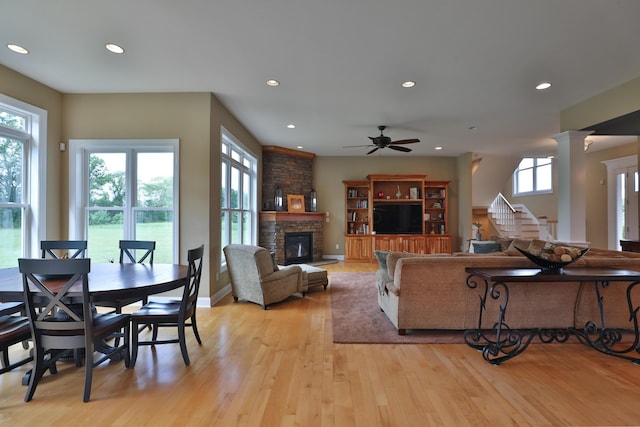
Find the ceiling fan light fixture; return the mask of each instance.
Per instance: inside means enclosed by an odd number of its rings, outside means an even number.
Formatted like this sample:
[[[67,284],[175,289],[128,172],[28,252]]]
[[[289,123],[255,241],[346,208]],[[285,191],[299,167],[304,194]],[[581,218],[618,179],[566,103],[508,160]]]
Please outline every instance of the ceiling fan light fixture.
[[[29,52],[27,49],[19,45],[13,44],[7,44],[7,48],[16,53],[23,54],[28,54]]]
[[[552,86],[551,82],[545,81],[541,82],[536,86],[537,91],[538,90],[544,90],[548,89]]]
[[[415,81],[410,81],[410,80],[402,83],[402,87],[407,88],[415,87],[416,83]]]

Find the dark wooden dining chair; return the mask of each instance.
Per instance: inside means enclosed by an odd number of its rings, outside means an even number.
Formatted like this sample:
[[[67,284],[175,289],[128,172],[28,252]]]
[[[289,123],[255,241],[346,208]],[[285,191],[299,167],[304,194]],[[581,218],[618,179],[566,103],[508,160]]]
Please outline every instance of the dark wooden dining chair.
[[[131,319],[133,335],[131,345],[132,352],[130,365],[135,366],[139,346],[151,346],[159,344],[179,343],[185,365],[190,365],[186,342],[185,331],[187,326],[191,326],[198,344],[202,344],[197,328],[196,317],[196,309],[203,262],[204,244],[197,248],[188,251],[188,273],[184,283],[182,299],[165,302],[149,302],[140,309],[131,314]],[[169,339],[158,339],[158,329],[164,327],[177,328],[177,338]],[[140,329],[138,325],[153,325],[151,340],[139,340]]]
[[[33,359],[28,353],[26,357],[16,362],[11,363],[9,357],[9,348],[15,344],[27,342],[31,337],[31,331],[29,325],[29,321],[27,317],[23,316],[8,314],[0,315],[0,348],[2,367],[0,370],[0,375],[32,361]]]
[[[85,369],[84,402],[89,401],[92,381],[93,368],[107,360],[122,357],[126,367],[130,367],[129,342],[129,314],[94,314],[89,298],[89,284],[90,258],[82,259],[19,259],[19,269],[22,274],[24,295],[34,347],[33,353],[34,363],[24,401],[31,401],[38,384],[47,369],[51,369],[59,358],[77,349],[84,349],[85,357]],[[107,337],[120,330],[125,330],[123,345],[109,347],[103,342]],[[96,348],[100,351],[101,355],[94,355]]]
[[[151,265],[153,264],[156,241],[130,240],[119,240],[119,247],[120,251],[119,260],[119,264],[128,263],[138,263],[142,264],[146,262]],[[105,300],[95,300],[94,304],[99,307],[104,307],[111,308],[113,313],[122,313],[122,308],[128,305],[141,301],[142,305],[146,304],[148,300],[146,296],[143,298],[136,298]],[[115,336],[115,345],[117,346],[119,342],[119,334]],[[144,329],[147,325],[143,325],[140,329]]]
[[[87,240],[43,240],[41,243],[41,258],[50,258],[54,259],[65,258],[73,259],[78,258],[85,258],[87,249]]]

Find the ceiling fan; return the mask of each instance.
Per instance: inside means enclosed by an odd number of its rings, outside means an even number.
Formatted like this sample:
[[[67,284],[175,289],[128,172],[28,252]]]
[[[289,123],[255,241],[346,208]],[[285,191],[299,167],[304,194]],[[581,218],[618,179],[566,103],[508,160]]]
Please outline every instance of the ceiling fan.
[[[408,144],[417,143],[421,141],[418,139],[408,139],[402,140],[392,141],[390,137],[383,135],[383,132],[387,127],[382,125],[377,127],[380,131],[380,135],[376,137],[369,137],[373,144],[367,145],[361,145],[347,146],[344,148],[357,147],[374,147],[366,154],[368,155],[373,153],[379,149],[388,148],[398,151],[405,152],[409,152],[413,150],[401,145]]]

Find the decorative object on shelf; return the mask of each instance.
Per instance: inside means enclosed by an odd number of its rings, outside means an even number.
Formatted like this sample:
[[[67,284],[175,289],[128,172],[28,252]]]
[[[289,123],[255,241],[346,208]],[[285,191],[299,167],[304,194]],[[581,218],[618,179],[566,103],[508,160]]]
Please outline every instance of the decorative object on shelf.
[[[378,198],[382,199],[383,197],[384,199],[384,192],[380,191],[379,193],[378,191]]]
[[[440,202],[434,202],[432,206],[434,208],[442,208],[442,206]]]
[[[401,198],[402,194],[400,190],[399,185],[397,187],[396,198],[399,199]]]
[[[276,186],[275,188],[274,197],[275,210],[278,211],[282,211],[283,209],[283,192],[281,187],[280,186]]]
[[[481,235],[482,229],[482,223],[478,222],[473,222],[472,225],[472,234],[475,234],[476,238],[476,240],[482,240],[482,233]]]
[[[305,212],[304,201],[304,196],[302,195],[287,195],[287,202],[288,212]]]
[[[313,212],[317,212],[317,193],[315,189],[311,189],[310,196],[310,211]]]
[[[410,190],[410,198],[413,199],[418,199],[420,198],[419,193],[419,189],[416,187],[411,187]]]
[[[541,249],[531,251],[522,249],[516,246],[514,246],[518,251],[543,269],[543,271],[561,272],[562,268],[578,260],[589,251],[589,247],[585,248],[555,244],[547,242]]]

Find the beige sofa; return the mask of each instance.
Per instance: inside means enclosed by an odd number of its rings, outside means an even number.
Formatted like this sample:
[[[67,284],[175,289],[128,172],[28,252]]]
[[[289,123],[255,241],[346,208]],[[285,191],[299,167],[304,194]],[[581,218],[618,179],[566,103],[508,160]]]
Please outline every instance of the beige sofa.
[[[381,266],[376,275],[379,305],[401,335],[412,329],[439,329],[460,330],[476,328],[479,320],[480,290],[467,287],[466,282],[468,275],[464,269],[468,267],[536,267],[533,263],[523,256],[512,251],[487,254],[420,255],[394,252],[386,253],[375,251]],[[550,328],[583,327],[586,321],[600,319],[593,283],[563,283],[512,284],[509,288],[510,293],[505,322],[512,328]],[[632,330],[626,297],[626,283],[613,283],[606,289],[602,290],[607,326]],[[604,267],[617,267],[640,271],[640,254],[596,249],[591,249],[588,254],[573,264],[577,266]],[[498,318],[500,301],[489,299],[486,305],[482,328],[490,328]]]

